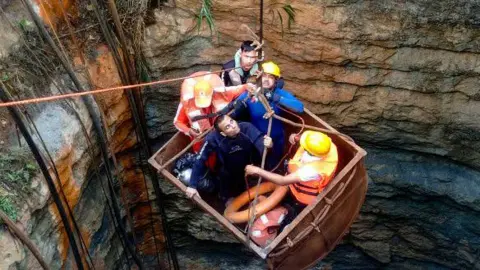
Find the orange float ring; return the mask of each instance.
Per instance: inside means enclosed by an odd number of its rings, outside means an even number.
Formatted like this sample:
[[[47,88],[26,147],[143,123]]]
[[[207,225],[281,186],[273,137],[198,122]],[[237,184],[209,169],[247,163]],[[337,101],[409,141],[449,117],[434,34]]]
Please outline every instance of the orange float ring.
[[[237,211],[244,205],[254,199],[254,197],[257,191],[257,185],[244,192],[234,199],[230,205],[224,210],[224,215],[230,222],[235,223],[243,223],[249,221],[249,212],[251,212],[251,208],[241,211]],[[270,182],[265,182],[260,185],[258,193],[259,195],[267,193],[273,191],[268,198],[257,203],[255,207],[255,213],[257,216],[265,213],[272,209],[277,205],[278,205],[288,191],[288,186],[279,186],[274,184]],[[249,192],[250,194],[252,198],[249,198]]]

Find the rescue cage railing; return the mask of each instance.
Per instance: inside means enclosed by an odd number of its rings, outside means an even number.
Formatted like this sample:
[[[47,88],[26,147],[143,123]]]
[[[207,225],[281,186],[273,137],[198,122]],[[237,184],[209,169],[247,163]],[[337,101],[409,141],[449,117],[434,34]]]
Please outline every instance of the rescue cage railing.
[[[352,182],[357,173],[359,163],[367,153],[361,148],[348,136],[339,132],[322,120],[306,109],[304,112],[327,128],[337,134],[330,134],[338,136],[338,139],[342,140],[346,143],[353,149],[355,154],[349,162],[337,174],[322,192],[318,195],[316,200],[305,208],[291,223],[288,227],[283,230],[274,240],[274,241],[264,248],[264,251],[272,257],[277,257],[284,254],[288,249],[293,247],[300,242],[314,230],[319,233],[323,233],[319,226],[327,217],[332,207],[335,203],[341,203],[347,199],[362,183],[361,179],[356,179],[355,185],[346,196],[343,196],[346,189]],[[314,220],[300,232],[293,236],[292,231],[310,214]],[[326,203],[317,215],[313,214],[312,210],[316,208],[322,202]],[[331,246],[335,243],[326,243],[326,246]],[[280,246],[278,245],[285,240],[285,243]],[[284,122],[288,124],[296,124],[294,123]],[[277,250],[273,253],[270,253],[274,250]]]
[[[316,121],[325,128],[320,128],[315,126],[305,125],[305,127],[330,134],[345,142],[355,153],[353,157],[318,196],[314,203],[309,205],[277,236],[272,243],[263,248],[250,241],[250,238],[201,198],[197,196],[192,197],[192,200],[203,209],[212,215],[239,240],[248,246],[259,256],[264,259],[278,247],[280,249],[271,254],[272,257],[280,256],[300,242],[313,231],[321,232],[319,225],[327,216],[331,207],[335,203],[340,203],[339,198],[347,198],[341,196],[356,174],[356,166],[367,153],[357,145],[346,135],[337,131],[306,108],[305,113]],[[159,155],[166,151],[168,146],[177,139],[177,136],[186,136],[179,132],[166,143],[147,161],[160,173],[161,173],[180,190],[185,193],[187,186],[185,185],[167,170],[171,163],[190,150],[194,143],[204,138],[212,130],[209,129],[193,140],[185,147],[168,160],[158,159]],[[311,211],[324,200],[326,206],[321,210],[320,214],[314,217],[314,221],[297,235],[292,237],[290,234],[298,224],[300,224]],[[299,127],[299,124],[279,116],[273,115],[277,119],[291,126]],[[285,243],[280,246],[278,245],[285,240]],[[331,197],[326,196],[331,194]]]

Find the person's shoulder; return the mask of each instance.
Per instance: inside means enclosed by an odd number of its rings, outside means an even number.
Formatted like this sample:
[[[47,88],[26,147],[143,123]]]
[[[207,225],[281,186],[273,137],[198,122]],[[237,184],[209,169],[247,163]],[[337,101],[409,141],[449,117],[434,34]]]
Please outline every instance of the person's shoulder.
[[[205,138],[205,141],[209,143],[210,144],[216,145],[219,139],[219,136],[221,136],[216,130],[212,130]]]
[[[253,126],[254,125],[248,122],[238,122],[239,127],[242,128],[248,128]]]
[[[287,90],[283,88],[279,88],[277,87],[275,91],[277,94],[291,94],[291,91]]]
[[[338,157],[338,146],[334,143],[332,141],[331,146],[331,150],[332,154],[336,157]]]
[[[235,67],[235,60],[233,59],[223,64],[223,69],[231,68]]]
[[[239,122],[239,126],[242,131],[253,130],[251,129],[257,130],[257,129],[252,123],[248,122]]]

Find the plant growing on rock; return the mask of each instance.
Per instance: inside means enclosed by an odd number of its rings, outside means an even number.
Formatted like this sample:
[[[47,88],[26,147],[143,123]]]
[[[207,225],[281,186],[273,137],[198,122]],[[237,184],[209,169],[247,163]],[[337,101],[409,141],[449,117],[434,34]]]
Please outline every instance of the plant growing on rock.
[[[7,153],[0,153],[0,184],[6,189],[13,192],[18,191],[25,193],[29,193],[29,189],[31,181],[37,170],[37,167],[32,158],[27,152],[22,149],[12,149]]]
[[[289,3],[283,3],[276,1],[268,1],[265,5],[264,14],[271,14],[271,23],[263,22],[269,25],[274,25],[278,22],[280,26],[282,37],[283,37],[285,27],[284,20],[286,20],[287,29],[291,29],[291,27],[295,20],[296,12],[299,10],[295,8]],[[212,12],[213,2],[212,0],[202,0],[202,4],[198,13],[195,15],[197,19],[197,30],[200,31],[201,26],[204,18],[206,22],[212,36],[214,32],[218,35],[215,26],[215,22],[214,17]]]
[[[198,14],[196,14],[197,20],[197,30],[200,31],[201,25],[204,18],[205,18],[208,27],[209,27],[211,34],[213,34],[213,32],[216,32],[214,18],[212,12],[212,0],[202,0],[202,4]]]
[[[17,212],[16,208],[13,204],[12,201],[9,196],[0,196],[0,210],[2,210],[11,220],[16,221],[17,217]],[[0,220],[0,224],[4,223],[2,222],[4,221]]]
[[[16,148],[14,149],[9,149],[8,152],[4,151],[0,152],[0,209],[14,221],[17,219],[17,210],[16,203],[22,201],[21,197],[26,196],[31,193],[30,185],[32,179],[37,172],[38,169],[36,164],[30,154],[24,149]]]
[[[295,21],[295,17],[298,10],[295,8],[290,4],[276,2],[272,2],[274,3],[269,4],[266,9],[266,13],[272,14],[271,15],[271,20],[273,25],[277,24],[276,23],[276,19],[278,18],[280,25],[281,33],[283,38],[284,32],[284,16],[286,16],[287,22],[287,29],[290,30],[292,25]]]

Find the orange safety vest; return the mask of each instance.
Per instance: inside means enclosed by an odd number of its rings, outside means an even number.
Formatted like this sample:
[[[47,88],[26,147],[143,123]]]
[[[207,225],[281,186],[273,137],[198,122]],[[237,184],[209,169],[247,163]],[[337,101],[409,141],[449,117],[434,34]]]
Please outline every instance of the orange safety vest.
[[[201,71],[191,74],[196,77],[186,79],[182,84],[181,89],[181,101],[190,122],[190,126],[196,129],[197,131],[202,132],[206,130],[212,126],[211,120],[207,119],[203,119],[198,121],[191,121],[192,117],[210,113],[214,113],[221,110],[226,107],[229,103],[246,89],[246,86],[225,87],[220,77],[216,74],[204,71]],[[194,100],[194,87],[197,82],[207,80],[210,83],[214,90],[212,98],[212,103],[210,108],[202,109],[196,107]]]
[[[300,168],[311,167],[318,173],[319,177],[311,181],[294,183],[289,185],[290,190],[295,198],[300,202],[307,205],[313,202],[317,196],[333,178],[338,164],[338,153],[337,148],[332,142],[329,153],[313,161],[305,163],[301,161],[301,159],[305,151],[303,147],[299,148],[293,158],[288,162],[288,169],[289,173],[296,173]]]
[[[187,114],[190,125],[190,127],[201,133],[202,132],[206,130],[212,126],[211,120],[207,118],[196,121],[191,120],[193,117],[206,114],[211,113],[211,107],[202,109],[203,108],[197,108],[195,105],[194,98],[183,103],[183,105],[185,109],[185,113]]]

